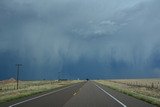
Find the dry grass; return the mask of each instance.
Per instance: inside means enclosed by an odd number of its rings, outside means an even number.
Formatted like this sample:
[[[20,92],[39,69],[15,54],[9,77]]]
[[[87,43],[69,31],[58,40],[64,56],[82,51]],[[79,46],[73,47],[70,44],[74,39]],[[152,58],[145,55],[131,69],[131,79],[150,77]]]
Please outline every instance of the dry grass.
[[[8,101],[19,98],[26,96],[27,96],[38,93],[51,90],[62,87],[70,85],[76,83],[81,82],[82,81],[75,80],[73,81],[20,81],[19,84],[19,88],[17,91],[16,86],[16,81],[0,81],[0,103]]]
[[[124,80],[101,80],[95,81],[102,84],[106,86],[119,91],[129,95],[145,101],[150,103],[153,104],[160,106],[160,79],[128,79]]]

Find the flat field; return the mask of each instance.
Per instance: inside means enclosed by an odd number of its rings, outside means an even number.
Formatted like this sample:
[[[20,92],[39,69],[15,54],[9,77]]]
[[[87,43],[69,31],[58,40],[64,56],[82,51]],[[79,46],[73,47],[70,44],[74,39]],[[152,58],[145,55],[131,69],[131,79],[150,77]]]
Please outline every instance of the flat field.
[[[101,84],[106,86],[107,87],[117,90],[121,92],[137,98],[145,101],[152,104],[160,106],[160,79],[121,79],[117,80],[97,80],[95,81]]]
[[[57,88],[64,87],[75,83],[82,82],[77,80],[68,81],[70,80],[66,81],[45,81],[47,80],[43,81],[19,81],[19,88],[17,91],[17,85],[15,80],[14,79],[10,80],[0,81],[0,103],[8,101],[15,99],[16,99],[27,96],[43,92],[56,89]]]

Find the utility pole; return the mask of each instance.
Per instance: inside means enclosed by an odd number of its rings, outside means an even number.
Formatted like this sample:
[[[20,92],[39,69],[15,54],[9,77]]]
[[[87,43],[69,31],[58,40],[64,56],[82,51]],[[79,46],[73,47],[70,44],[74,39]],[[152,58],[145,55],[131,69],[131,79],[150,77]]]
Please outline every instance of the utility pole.
[[[16,64],[17,70],[17,90],[18,88],[19,76],[19,69],[21,65],[22,67],[22,64]]]

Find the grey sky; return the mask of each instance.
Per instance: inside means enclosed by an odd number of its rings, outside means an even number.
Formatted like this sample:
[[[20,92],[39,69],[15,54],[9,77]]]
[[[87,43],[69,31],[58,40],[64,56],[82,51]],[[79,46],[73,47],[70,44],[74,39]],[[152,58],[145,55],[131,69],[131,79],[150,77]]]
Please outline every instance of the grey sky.
[[[75,65],[79,63],[83,58],[87,61],[94,61],[98,64],[106,64],[105,66],[113,72],[120,72],[111,69],[118,65],[117,69],[127,65],[126,70],[128,72],[135,70],[139,71],[149,69],[150,71],[142,73],[151,73],[160,76],[159,67],[160,69],[160,52],[160,16],[159,12],[160,8],[160,0],[0,0],[0,58],[7,59],[8,56],[17,57],[12,63],[19,61],[26,63],[32,67],[31,65],[36,65],[36,69],[34,75],[38,76],[38,72],[45,73],[43,70],[39,71],[39,69],[51,67],[47,72],[57,75],[59,71],[64,71],[63,67],[68,63]],[[9,55],[3,55],[7,53]],[[76,70],[71,72],[77,72]]]

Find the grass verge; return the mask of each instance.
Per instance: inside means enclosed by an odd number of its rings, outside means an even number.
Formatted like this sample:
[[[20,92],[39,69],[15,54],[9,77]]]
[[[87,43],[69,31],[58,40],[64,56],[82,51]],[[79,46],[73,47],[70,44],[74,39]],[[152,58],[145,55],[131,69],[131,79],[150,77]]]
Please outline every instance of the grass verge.
[[[107,87],[115,90],[128,95],[144,101],[157,106],[160,107],[160,98],[155,97],[151,96],[149,96],[143,92],[143,94],[138,92],[139,91],[135,90],[136,89],[130,86],[124,86],[124,84],[115,83],[110,81],[104,80],[97,80],[99,81],[94,81],[101,84]],[[137,87],[135,88],[139,88],[141,87]]]
[[[0,103],[3,103],[18,99],[34,95],[47,92],[57,90],[61,88],[62,88],[72,85],[76,83],[80,82],[82,81],[21,81],[20,85],[20,89],[17,90],[13,88],[10,88],[11,87],[12,87],[17,84],[15,83],[6,83],[0,84],[3,87],[1,91],[0,89]],[[9,87],[9,88],[5,88],[6,86]]]

